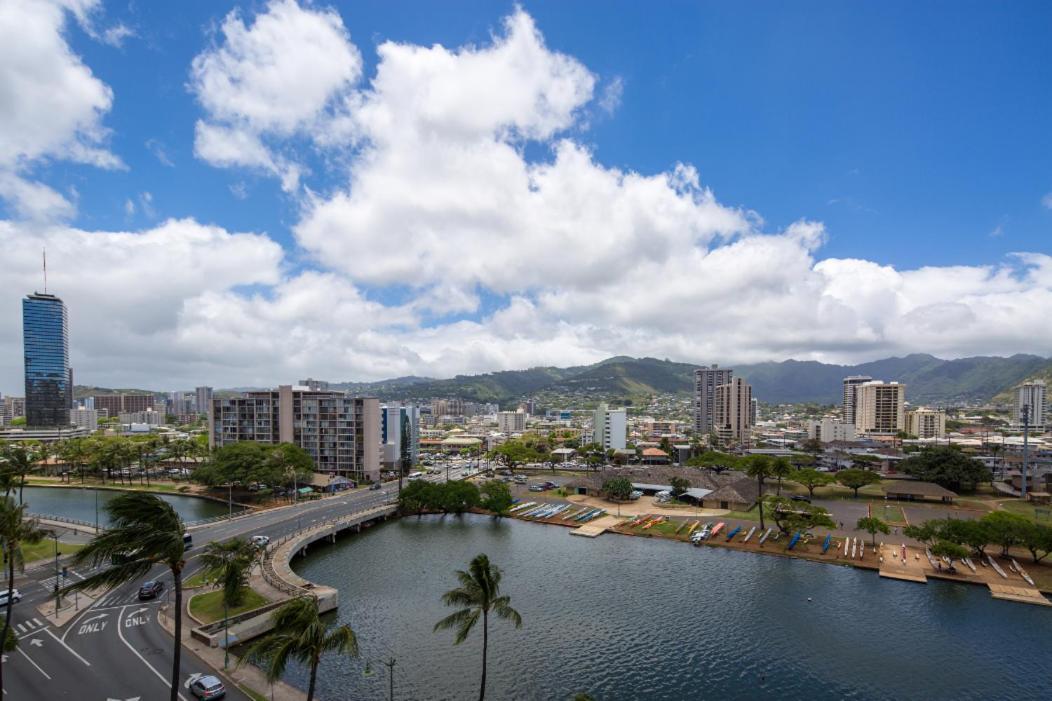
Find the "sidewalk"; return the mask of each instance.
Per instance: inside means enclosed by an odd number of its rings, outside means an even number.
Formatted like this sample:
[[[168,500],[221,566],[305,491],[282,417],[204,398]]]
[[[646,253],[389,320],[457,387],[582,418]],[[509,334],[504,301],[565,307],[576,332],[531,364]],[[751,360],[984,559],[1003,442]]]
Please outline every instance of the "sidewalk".
[[[182,643],[184,648],[190,650],[213,668],[218,676],[229,686],[245,687],[258,694],[274,701],[305,701],[306,697],[305,693],[281,681],[276,682],[272,687],[261,670],[250,664],[246,664],[239,668],[235,667],[239,659],[231,653],[230,669],[223,671],[224,653],[223,648],[212,648],[192,638],[190,631],[197,623],[183,611],[182,634]],[[167,606],[162,606],[158,618],[161,625],[170,634],[174,634],[174,622],[168,613]],[[189,602],[187,596],[183,602]]]

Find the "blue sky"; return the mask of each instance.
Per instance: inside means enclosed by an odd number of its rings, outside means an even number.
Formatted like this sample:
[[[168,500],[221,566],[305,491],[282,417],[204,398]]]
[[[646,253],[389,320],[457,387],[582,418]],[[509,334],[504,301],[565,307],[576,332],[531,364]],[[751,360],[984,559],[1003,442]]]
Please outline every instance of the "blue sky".
[[[0,190],[0,216],[27,251],[50,238],[68,291],[107,271],[70,270],[59,230],[90,232],[89,246],[119,231],[141,236],[172,220],[219,228],[221,243],[258,253],[201,252],[256,262],[259,274],[209,272],[211,283],[142,302],[185,310],[164,323],[126,319],[135,347],[190,345],[196,370],[172,372],[163,357],[132,372],[137,379],[192,380],[194,371],[219,385],[231,371],[246,381],[309,370],[343,379],[391,374],[443,374],[545,363],[568,364],[619,353],[671,355],[693,361],[804,357],[845,361],[920,350],[952,355],[1047,350],[1045,338],[1021,343],[1029,319],[1004,308],[1002,294],[1040,304],[1049,292],[1049,264],[1041,257],[1052,250],[1052,4],[1002,3],[423,2],[249,2],[107,3],[85,0],[86,11],[65,10],[49,27],[113,100],[96,97],[94,117],[36,149],[16,141],[4,168],[19,183],[36,183],[65,200],[65,216],[28,215],[25,202]],[[345,73],[320,88],[324,103],[286,129],[268,115],[242,113],[231,95],[209,94],[194,60],[216,59],[211,76],[251,60],[233,49],[234,20],[263,45],[256,22],[265,15],[280,23],[314,19],[348,55]],[[385,94],[374,83],[386,41],[414,51],[388,65],[440,71],[447,58],[478,54],[482,80],[506,70],[538,70],[538,95],[557,104],[553,112],[503,118],[479,128],[470,104],[432,124],[427,114],[415,118],[410,133],[442,141],[433,154],[385,150],[386,131],[362,118],[363,108],[428,110],[428,80]],[[550,223],[521,231],[502,219],[502,207],[471,213],[451,199],[516,168],[415,199],[431,171],[436,181],[456,177],[444,168],[468,128],[480,163],[517,152],[520,170],[555,164],[564,141],[588,156],[568,183],[630,172],[664,181],[683,163],[697,170],[690,185],[659,193],[598,188],[576,203],[564,234],[554,231],[567,217],[550,195],[518,216]],[[774,345],[763,340],[762,323],[725,347],[693,334],[665,301],[638,319],[625,311],[635,294],[681,302],[688,311],[713,295],[655,269],[668,288],[625,280],[623,307],[607,304],[618,276],[641,261],[698,268],[782,257],[781,269],[802,265],[799,279],[775,279],[749,262],[725,287],[745,284],[752,306],[736,309],[721,322],[739,325],[762,310],[825,304],[847,338],[794,337],[802,318]],[[213,305],[259,325],[254,333],[301,334],[316,352],[287,363],[288,350],[269,346],[254,368],[234,370],[200,349],[211,342],[193,313]],[[289,310],[297,291],[313,285],[345,295],[333,303],[352,335],[335,339]],[[261,166],[243,151],[230,160],[206,152],[194,136],[201,123],[257,137],[273,165]],[[516,77],[473,96],[483,114],[516,101]],[[697,204],[711,191],[714,211],[689,210],[677,224],[661,219],[676,189]],[[96,343],[78,362],[113,381],[115,349]],[[966,323],[981,328],[993,308],[1007,314],[1006,328],[924,343]],[[531,33],[510,19],[522,16],[537,34],[512,66],[499,66],[499,48]],[[639,217],[647,220],[591,258],[588,241]],[[573,219],[584,204],[606,197],[619,220]],[[70,140],[100,148],[123,164],[113,168],[71,153]],[[335,64],[306,57],[287,94]],[[160,250],[184,251],[195,235],[158,233]],[[406,170],[374,169],[371,159],[421,159]],[[373,183],[395,184],[407,172],[425,180],[398,182],[373,202],[364,195]],[[172,255],[170,275],[179,276],[200,257]],[[17,318],[0,330],[0,346],[16,348]],[[421,249],[409,264],[383,250],[388,235],[393,249]],[[914,341],[890,329],[905,321],[925,328]],[[530,246],[543,239],[555,257],[531,259]],[[883,293],[899,300],[892,316],[877,311]],[[19,371],[11,360],[0,375],[9,392]],[[223,342],[258,346],[246,328]],[[137,249],[109,260],[114,265],[136,266]],[[569,251],[582,251],[577,268],[555,263]],[[384,198],[404,186],[405,211]],[[511,184],[494,199],[529,196]],[[464,264],[439,259],[457,245]],[[940,299],[926,305],[918,298],[932,288]],[[23,65],[0,52],[14,76]],[[529,328],[551,344],[533,347]],[[100,306],[79,293],[72,304]],[[506,255],[511,272],[493,272]],[[910,272],[935,267],[934,278]],[[573,64],[560,74],[559,55]],[[848,279],[867,281],[844,292]]]
[[[1013,250],[1048,250],[1052,235],[1052,213],[1040,201],[1052,188],[1052,40],[1052,7],[1045,3],[736,3],[534,2],[523,5],[533,15],[551,48],[573,55],[601,77],[624,79],[623,98],[615,114],[596,119],[582,136],[603,163],[645,173],[664,171],[680,160],[695,165],[723,203],[754,209],[775,229],[803,217],[823,220],[831,233],[825,253],[905,266],[984,263]],[[47,171],[50,182],[76,187],[81,197],[76,225],[119,229],[128,225],[123,203],[143,190],[152,193],[157,217],[191,216],[235,230],[263,230],[284,243],[298,210],[273,181],[213,169],[193,157],[193,121],[201,112],[186,87],[189,63],[209,42],[210,29],[233,7],[253,7],[252,3],[190,2],[107,7],[106,17],[127,23],[137,34],[117,49],[94,41],[81,30],[70,31],[71,45],[118,96],[106,123],[114,131],[113,148],[130,166],[126,172],[106,172],[57,164]],[[486,41],[514,4],[489,2],[407,3],[394,12],[388,2],[335,3],[364,57],[367,76],[376,66],[375,44],[383,40],[455,46]],[[177,167],[162,166],[148,144],[163,150]],[[249,198],[239,202],[228,187],[244,182]],[[335,185],[329,177],[315,177],[310,184],[322,191]]]

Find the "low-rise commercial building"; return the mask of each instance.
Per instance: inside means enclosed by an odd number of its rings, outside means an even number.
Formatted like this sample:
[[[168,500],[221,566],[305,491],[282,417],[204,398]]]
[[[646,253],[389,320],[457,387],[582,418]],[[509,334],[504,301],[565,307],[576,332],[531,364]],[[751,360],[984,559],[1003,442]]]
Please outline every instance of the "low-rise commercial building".
[[[854,424],[844,422],[829,418],[824,418],[820,420],[808,420],[807,425],[807,437],[824,443],[837,442],[850,442],[855,440],[856,433]]]

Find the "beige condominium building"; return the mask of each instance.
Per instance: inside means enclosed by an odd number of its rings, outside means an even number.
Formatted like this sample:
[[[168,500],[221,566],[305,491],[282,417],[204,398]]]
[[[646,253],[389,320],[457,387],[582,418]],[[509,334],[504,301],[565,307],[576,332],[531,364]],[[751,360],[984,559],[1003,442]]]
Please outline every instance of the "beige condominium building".
[[[314,459],[315,471],[343,476],[354,480],[379,479],[381,450],[380,441],[380,406],[377,398],[350,397],[341,392],[329,391],[313,391],[307,388],[284,385],[274,390],[249,392],[237,398],[213,400],[209,414],[209,440],[211,446],[218,447],[241,441],[254,441],[267,444],[292,443],[304,449]]]
[[[906,385],[895,382],[869,381],[858,385],[855,389],[855,403],[854,408],[856,432],[868,436],[894,435],[905,430],[905,391]]]
[[[906,433],[921,439],[940,439],[946,436],[946,416],[944,410],[925,408],[921,407],[907,412],[906,417]]]
[[[750,443],[752,420],[752,403],[751,386],[741,378],[735,378],[715,388],[713,407],[713,430],[722,441],[730,441],[745,445]]]
[[[733,377],[733,370],[729,368],[720,368],[715,363],[710,367],[702,367],[695,370],[694,407],[694,431],[699,434],[707,434],[714,430],[715,399],[716,388],[731,382]]]

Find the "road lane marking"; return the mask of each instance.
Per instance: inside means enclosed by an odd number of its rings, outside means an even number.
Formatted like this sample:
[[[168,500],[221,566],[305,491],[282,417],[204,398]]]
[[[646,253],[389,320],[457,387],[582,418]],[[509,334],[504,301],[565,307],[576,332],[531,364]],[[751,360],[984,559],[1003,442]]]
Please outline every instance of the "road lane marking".
[[[64,643],[64,641],[59,638],[49,629],[45,627],[45,632],[50,635],[53,639],[69,651],[73,655],[87,666],[91,666],[90,662],[89,662],[70,647]]]
[[[51,677],[33,660],[20,648],[16,648],[17,652],[18,652],[30,662],[42,675],[49,680],[51,680]]]
[[[34,617],[32,620],[37,626],[41,626],[43,625],[38,619]]]
[[[122,627],[118,624],[117,629],[119,638],[132,653],[136,655],[143,663],[149,669],[171,690],[171,685],[170,681],[153,667],[126,639],[123,634]],[[180,699],[187,701],[181,692],[177,692]],[[123,614],[125,606],[118,615],[118,622]],[[175,644],[181,645],[181,641],[173,639]]]

